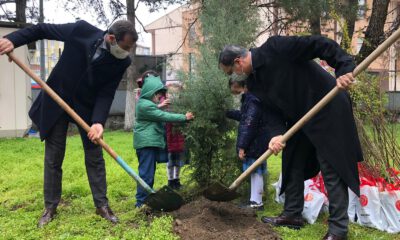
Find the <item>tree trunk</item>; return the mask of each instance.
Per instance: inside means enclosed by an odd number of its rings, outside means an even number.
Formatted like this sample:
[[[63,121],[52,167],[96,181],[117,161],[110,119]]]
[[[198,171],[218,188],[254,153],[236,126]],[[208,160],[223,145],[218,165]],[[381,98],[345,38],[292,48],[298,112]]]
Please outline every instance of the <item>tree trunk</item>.
[[[131,64],[128,68],[125,75],[126,85],[126,100],[124,124],[124,130],[128,131],[132,130],[134,124],[135,116],[135,96],[134,89],[137,87],[135,79],[137,78],[136,65],[134,58],[135,53],[136,49],[136,44],[130,55],[133,60]],[[126,0],[127,10],[127,17],[129,21],[131,21],[135,25],[135,0]]]
[[[359,63],[363,61],[367,56],[375,50],[377,46],[385,40],[384,33],[384,27],[386,19],[388,12],[388,7],[390,0],[373,0],[372,12],[371,17],[366,31],[364,40],[361,48],[359,53],[356,57],[356,62]]]
[[[322,10],[320,4],[318,0],[311,1],[311,3],[313,3],[310,7],[312,12],[309,16],[308,18],[311,32],[312,35],[321,35],[321,20]]]
[[[26,14],[25,12],[27,3],[26,5],[27,0],[17,0],[15,1],[16,5],[16,17],[15,21],[18,22],[26,23]]]
[[[311,32],[312,35],[321,35],[321,30],[320,15],[317,15],[316,13],[316,17],[311,19],[309,19]]]

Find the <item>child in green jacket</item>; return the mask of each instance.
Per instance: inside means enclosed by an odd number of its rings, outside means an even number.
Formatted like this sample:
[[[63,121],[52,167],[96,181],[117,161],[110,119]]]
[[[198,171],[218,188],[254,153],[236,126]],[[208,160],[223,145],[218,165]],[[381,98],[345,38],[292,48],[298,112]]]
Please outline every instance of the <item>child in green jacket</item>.
[[[194,118],[193,114],[189,112],[185,115],[166,112],[158,108],[157,104],[162,96],[165,95],[166,89],[158,76],[148,74],[144,79],[140,97],[136,107],[136,117],[134,129],[134,147],[136,151],[139,163],[139,176],[151,187],[153,187],[156,164],[162,153],[165,149],[165,128],[163,123],[168,122],[183,122],[191,120]],[[136,196],[136,207],[141,207],[148,194],[143,188],[138,185]]]

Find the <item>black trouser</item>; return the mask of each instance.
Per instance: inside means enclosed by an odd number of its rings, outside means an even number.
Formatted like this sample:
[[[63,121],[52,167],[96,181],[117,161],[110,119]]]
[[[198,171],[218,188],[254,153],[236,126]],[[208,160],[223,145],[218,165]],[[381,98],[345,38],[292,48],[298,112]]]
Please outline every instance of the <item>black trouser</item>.
[[[283,214],[287,216],[301,216],[304,205],[304,174],[305,162],[310,154],[317,154],[317,156],[325,185],[328,193],[329,207],[329,233],[339,236],[345,236],[348,231],[348,225],[349,221],[347,212],[348,206],[348,186],[342,181],[340,177],[328,162],[315,152],[315,148],[308,139],[308,138],[303,135],[298,141],[293,159],[286,173],[288,178],[287,186],[285,190],[285,202]]]
[[[62,185],[62,165],[65,153],[67,132],[70,120],[71,119],[64,114],[57,122],[46,139],[45,140],[44,187],[45,208],[56,208],[60,201]],[[105,165],[101,146],[95,145],[87,138],[87,134],[83,129],[79,128],[80,133],[84,149],[86,170],[95,206],[99,207],[109,204],[106,195],[107,190]]]

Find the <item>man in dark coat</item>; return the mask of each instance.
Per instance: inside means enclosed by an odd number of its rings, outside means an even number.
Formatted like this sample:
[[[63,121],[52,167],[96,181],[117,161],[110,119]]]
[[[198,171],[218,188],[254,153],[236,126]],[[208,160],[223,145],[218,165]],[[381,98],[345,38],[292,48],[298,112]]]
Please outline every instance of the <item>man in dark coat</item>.
[[[248,50],[234,45],[228,45],[222,51],[219,58],[220,68],[232,78],[239,79],[247,79],[248,89],[262,101],[264,108],[268,115],[272,138],[268,146],[276,155],[285,145],[281,140],[283,133],[295,123],[326,94],[337,85],[340,89],[347,89],[354,80],[352,73],[355,65],[351,57],[342,50],[336,42],[320,36],[286,37],[281,36],[270,37],[261,47]],[[323,239],[346,239],[348,230],[348,187],[359,196],[359,180],[357,166],[357,162],[363,160],[361,148],[353,116],[350,98],[346,91],[342,91],[295,135],[287,142],[282,155],[282,170],[283,180],[281,193],[285,193],[285,203],[283,213],[277,217],[263,217],[261,221],[278,226],[287,226],[297,228],[304,226],[304,221],[301,217],[304,203],[303,193],[304,189],[303,181],[315,176],[321,169],[329,197],[329,230]],[[323,69],[312,59],[319,58],[325,61],[335,69],[336,79]]]
[[[47,80],[47,84],[89,124],[91,128],[88,134],[81,128],[79,129],[84,148],[86,170],[96,209],[97,214],[114,223],[118,221],[108,205],[105,165],[101,147],[95,144],[97,139],[102,137],[103,129],[117,88],[126,69],[130,64],[129,52],[133,47],[138,38],[134,25],[128,21],[122,20],[114,23],[106,33],[84,21],[66,24],[39,24],[16,31],[0,39],[0,55],[10,52],[15,48],[42,39],[64,41],[64,50],[58,62]],[[64,158],[68,125],[73,120],[42,90],[28,113],[32,120],[39,127],[41,140],[45,140],[44,188],[45,210],[37,226],[43,226],[52,220],[54,216],[61,197],[62,169],[62,163]]]

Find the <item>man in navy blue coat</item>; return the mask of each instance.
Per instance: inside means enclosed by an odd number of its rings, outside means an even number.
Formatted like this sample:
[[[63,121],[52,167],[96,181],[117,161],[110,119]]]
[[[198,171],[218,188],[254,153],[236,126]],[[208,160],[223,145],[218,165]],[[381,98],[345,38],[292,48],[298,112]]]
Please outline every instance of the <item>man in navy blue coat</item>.
[[[282,214],[277,217],[263,217],[261,221],[277,226],[285,226],[295,228],[300,228],[305,224],[302,215],[304,203],[304,180],[314,177],[321,169],[328,194],[330,215],[328,232],[323,239],[336,240],[347,238],[349,220],[347,215],[348,201],[348,187],[359,196],[359,180],[357,162],[362,161],[363,157],[352,110],[350,97],[346,91],[342,91],[286,143],[286,148],[282,140],[282,136],[288,128],[292,126],[335,86],[346,90],[354,80],[352,73],[355,67],[353,59],[334,41],[321,36],[272,36],[262,46],[248,50],[238,46],[228,45],[221,52],[219,60],[220,68],[233,79],[246,79],[249,91],[259,98],[267,115],[272,138],[269,145],[272,152],[277,153],[285,147],[282,154],[282,175],[283,179],[281,193],[285,192],[285,204]],[[319,66],[313,59],[316,58],[326,60],[329,65],[335,68],[336,79]]]
[[[61,24],[39,24],[16,31],[0,39],[0,55],[5,54],[20,46],[42,39],[64,41],[64,50],[58,62],[47,80],[47,84],[77,112],[91,127],[89,134],[79,127],[79,129],[85,152],[85,163],[89,182],[97,214],[115,224],[118,220],[108,205],[105,165],[101,147],[95,144],[97,139],[102,137],[103,129],[117,88],[125,71],[130,64],[129,52],[134,46],[138,38],[134,25],[130,21],[122,20],[116,22],[105,32],[84,21],[79,21],[75,23]],[[65,151],[68,123],[74,121],[42,90],[28,113],[32,120],[39,127],[41,140],[45,140],[44,188],[45,210],[37,226],[43,226],[52,220],[54,216],[61,197],[62,167]]]

